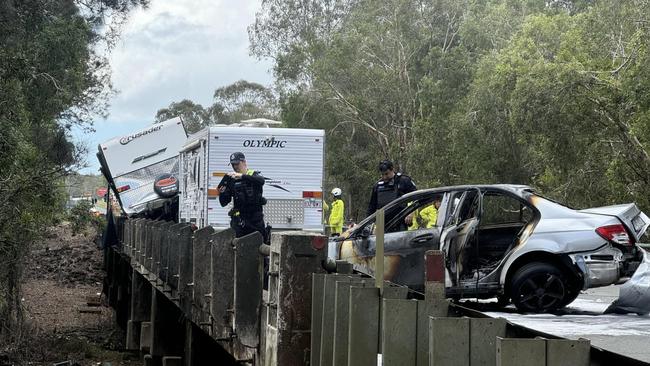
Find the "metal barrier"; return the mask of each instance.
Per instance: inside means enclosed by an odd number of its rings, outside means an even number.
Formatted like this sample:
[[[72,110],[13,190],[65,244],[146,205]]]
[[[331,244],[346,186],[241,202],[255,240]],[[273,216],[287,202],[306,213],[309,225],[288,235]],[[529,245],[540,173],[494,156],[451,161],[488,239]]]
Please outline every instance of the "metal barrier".
[[[310,342],[311,290],[311,272],[323,272],[327,239],[322,235],[300,232],[273,233],[271,247],[262,244],[262,237],[258,232],[237,239],[231,229],[216,231],[210,227],[193,231],[190,225],[140,219],[118,221],[118,242],[107,248],[105,259],[107,271],[106,290],[110,302],[127,330],[126,345],[128,349],[141,351],[147,354],[146,364],[177,363],[180,358],[184,365],[203,365],[217,361],[256,365],[301,365],[309,351]],[[265,249],[270,261],[268,292],[263,290]]]
[[[460,366],[495,365],[509,366],[531,364],[529,351],[543,352],[543,356],[533,360],[540,365],[590,365],[590,344],[588,340],[576,340],[533,338],[521,338],[521,332],[503,319],[495,319],[483,317],[473,318],[464,316],[462,309],[449,303],[444,297],[444,274],[434,265],[445,262],[441,251],[429,251],[427,255],[426,295],[424,300],[407,299],[408,289],[387,283],[383,284],[383,294],[375,284],[375,280],[351,274],[322,274],[313,276],[312,313],[312,341],[310,366],[377,366],[379,356],[383,365],[417,366],[430,365]]]
[[[427,252],[425,299],[408,299],[408,289],[381,282],[381,292],[374,279],[353,274],[350,264],[326,261],[327,238],[317,234],[301,232],[273,233],[270,246],[263,245],[261,235],[257,233],[235,239],[233,231],[208,228],[193,231],[189,225],[139,219],[118,220],[118,242],[105,249],[105,263],[107,274],[104,285],[109,304],[115,308],[117,321],[127,329],[126,348],[146,353],[145,364],[158,365],[164,364],[202,365],[218,363],[275,366],[377,365],[377,355],[381,353],[383,365],[512,365],[536,363],[540,365],[602,365],[617,364],[640,365],[645,363],[593,347],[585,340],[569,341],[511,324],[449,302],[444,296],[444,271],[440,271],[444,258],[441,252]],[[269,261],[267,290],[263,290],[265,256]],[[327,275],[325,268],[340,272]],[[540,355],[531,361],[530,353]]]

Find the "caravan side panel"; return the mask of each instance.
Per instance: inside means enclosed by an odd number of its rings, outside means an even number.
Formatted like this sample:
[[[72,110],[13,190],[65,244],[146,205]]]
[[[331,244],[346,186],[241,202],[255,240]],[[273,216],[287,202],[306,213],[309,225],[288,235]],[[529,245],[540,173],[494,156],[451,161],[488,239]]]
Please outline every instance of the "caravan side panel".
[[[210,132],[209,145],[209,190],[216,195],[208,198],[208,224],[219,227],[229,226],[228,211],[232,205],[222,208],[219,203],[216,188],[224,174],[233,170],[229,165],[229,157],[232,152],[241,151],[246,155],[249,168],[258,171],[267,178],[264,188],[264,196],[267,200],[267,204],[264,208],[265,220],[276,229],[293,229],[322,230],[322,189],[324,134],[323,130],[313,130],[278,128],[255,128],[213,127]]]

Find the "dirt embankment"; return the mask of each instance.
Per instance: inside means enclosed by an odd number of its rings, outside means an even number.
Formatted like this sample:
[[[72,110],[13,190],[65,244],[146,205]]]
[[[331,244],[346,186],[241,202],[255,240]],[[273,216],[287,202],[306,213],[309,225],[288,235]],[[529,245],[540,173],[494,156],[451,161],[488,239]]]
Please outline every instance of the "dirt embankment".
[[[81,285],[100,286],[104,275],[102,268],[103,263],[101,251],[93,241],[95,235],[91,230],[73,236],[70,226],[66,223],[53,227],[46,232],[44,240],[35,245],[29,257],[25,271],[25,280],[30,281],[39,281],[43,280],[55,282],[58,286],[71,287],[77,287]]]
[[[70,361],[69,365],[111,365],[141,365],[137,355],[121,352],[123,335],[121,330],[114,325],[112,309],[105,305],[100,296],[104,274],[102,269],[103,261],[102,252],[94,241],[95,233],[91,231],[73,236],[70,225],[64,223],[47,231],[43,240],[35,245],[26,265],[24,279],[22,286],[27,335],[19,344],[10,345],[0,350],[0,366],[9,365],[51,365],[57,362]]]

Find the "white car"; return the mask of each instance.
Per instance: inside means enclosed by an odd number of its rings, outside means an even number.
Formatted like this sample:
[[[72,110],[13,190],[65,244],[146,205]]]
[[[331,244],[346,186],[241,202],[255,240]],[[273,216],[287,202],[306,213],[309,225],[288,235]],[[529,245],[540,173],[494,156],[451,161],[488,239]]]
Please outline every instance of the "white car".
[[[634,203],[581,210],[574,210],[537,194],[529,186],[515,185],[475,185],[437,188],[417,191],[399,198],[385,207],[385,279],[418,290],[423,289],[424,275],[424,251],[440,248],[446,255],[446,286],[448,296],[454,298],[491,298],[496,296],[502,304],[514,303],[519,310],[529,312],[550,312],[571,303],[582,289],[612,284],[632,274],[642,259],[642,249],[636,245],[650,224],[650,220]],[[374,274],[375,235],[375,213],[343,235],[337,246],[337,257],[351,262],[356,270],[370,275]],[[407,230],[404,223],[407,216],[415,211],[432,204],[434,200],[441,200],[436,225],[430,228]]]

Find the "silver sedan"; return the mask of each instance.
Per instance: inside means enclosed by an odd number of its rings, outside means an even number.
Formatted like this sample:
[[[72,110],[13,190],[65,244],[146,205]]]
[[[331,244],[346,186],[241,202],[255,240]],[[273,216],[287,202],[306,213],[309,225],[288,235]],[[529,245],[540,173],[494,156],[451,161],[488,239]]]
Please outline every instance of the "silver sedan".
[[[573,301],[583,289],[612,284],[632,274],[642,259],[641,249],[636,245],[650,224],[650,220],[634,203],[581,210],[574,210],[535,193],[531,187],[519,185],[477,185],[435,188],[413,192],[394,201],[385,207],[385,236],[384,279],[422,291],[424,278],[424,252],[431,249],[441,249],[446,255],[445,267],[447,296],[454,298],[491,298],[496,296],[502,304],[514,303],[522,312],[549,312],[564,306]],[[372,215],[342,236],[336,247],[336,257],[351,262],[356,270],[374,276],[375,250],[375,215]],[[410,228],[404,223],[435,202],[440,201],[435,223],[417,228]]]

